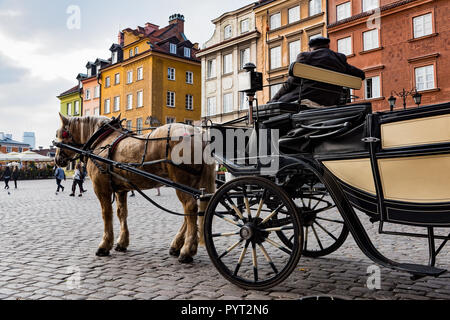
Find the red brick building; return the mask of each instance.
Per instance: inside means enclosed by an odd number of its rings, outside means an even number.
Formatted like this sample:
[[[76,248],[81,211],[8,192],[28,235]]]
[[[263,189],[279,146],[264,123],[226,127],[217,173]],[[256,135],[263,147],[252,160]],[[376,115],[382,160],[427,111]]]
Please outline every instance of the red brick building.
[[[388,99],[393,91],[411,90],[416,87],[422,95],[422,106],[450,101],[450,0],[328,0],[328,31],[331,42],[331,49],[347,54],[349,63],[363,69],[366,73],[366,79],[363,89],[353,93],[360,98],[356,101],[372,101],[374,111],[389,109]],[[415,106],[413,99],[408,96],[407,103],[408,107]],[[397,97],[397,108],[402,107],[403,101]]]

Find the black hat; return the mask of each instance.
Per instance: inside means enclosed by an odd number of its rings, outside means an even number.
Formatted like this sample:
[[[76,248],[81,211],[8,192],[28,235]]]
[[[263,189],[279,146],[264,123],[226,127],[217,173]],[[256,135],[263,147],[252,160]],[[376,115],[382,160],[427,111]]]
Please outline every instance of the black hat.
[[[326,38],[322,36],[321,36],[313,38],[309,42],[309,47],[313,48],[316,47],[324,46],[330,44],[330,39]]]

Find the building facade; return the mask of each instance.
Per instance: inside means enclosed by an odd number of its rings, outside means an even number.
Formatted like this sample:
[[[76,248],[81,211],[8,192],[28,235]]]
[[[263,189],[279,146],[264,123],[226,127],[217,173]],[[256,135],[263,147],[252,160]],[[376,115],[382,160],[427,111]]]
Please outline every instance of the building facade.
[[[60,101],[60,111],[62,115],[69,116],[81,116],[82,108],[82,99],[81,95],[82,91],[81,85],[80,84],[62,93],[57,97]]]
[[[251,62],[256,63],[257,57],[257,40],[261,34],[256,30],[255,17],[253,10],[254,4],[250,4],[237,10],[225,13],[212,21],[215,25],[215,31],[211,39],[207,42],[202,50],[196,55],[202,59],[202,117],[210,119],[216,123],[222,123],[248,114],[248,103],[246,97],[238,91],[239,85],[239,74],[246,71],[242,70],[246,63]]]
[[[348,62],[364,70],[367,78],[362,89],[353,93],[358,96],[357,101],[367,101],[372,103],[374,111],[389,109],[388,97],[405,89],[411,92],[415,87],[422,95],[422,104],[427,105],[450,101],[450,78],[447,73],[450,66],[450,26],[448,22],[450,11],[450,2],[445,0],[328,0],[329,22],[328,29],[332,49],[347,54]],[[407,100],[407,106],[412,107],[416,105],[410,96]],[[402,108],[403,100],[397,97],[397,108]]]
[[[101,90],[100,83],[98,75],[99,75],[101,69],[111,64],[109,60],[98,59],[94,62],[88,62],[86,66],[87,72],[84,78],[81,79],[82,87],[82,99],[83,103],[82,114],[84,116],[96,116],[100,115],[100,98]]]
[[[287,79],[290,64],[295,61],[299,53],[310,50],[308,44],[311,39],[318,36],[326,36],[326,0],[265,0],[257,2],[254,9],[257,30],[261,32],[257,48],[257,71],[263,72],[263,80],[264,90],[257,95],[260,104],[267,103]]]
[[[5,134],[4,132],[0,132],[0,153],[8,153],[15,152],[19,153],[27,151],[31,150],[30,149],[30,145],[24,142],[21,142],[13,140],[11,134]]]
[[[100,114],[109,117],[116,117],[120,114],[127,119],[126,125],[130,129],[140,132],[143,128],[177,122],[192,123],[201,119],[201,65],[196,56],[198,49],[198,44],[191,43],[184,34],[184,19],[182,15],[177,14],[170,17],[169,25],[163,28],[150,23],[136,29],[125,29],[119,35],[118,44],[111,46],[111,64],[101,69],[99,77],[101,86],[101,103]]]

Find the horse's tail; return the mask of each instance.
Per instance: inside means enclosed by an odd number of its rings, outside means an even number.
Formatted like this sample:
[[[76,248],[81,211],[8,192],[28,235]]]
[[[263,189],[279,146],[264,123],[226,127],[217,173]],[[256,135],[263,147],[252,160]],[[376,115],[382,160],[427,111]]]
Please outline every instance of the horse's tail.
[[[215,165],[211,165],[205,164],[202,171],[202,175],[200,185],[201,188],[204,188],[207,194],[212,194],[215,192],[216,184],[215,185],[216,178]],[[200,201],[199,216],[199,245],[203,246],[205,245],[204,236],[204,215],[206,211],[209,201]]]

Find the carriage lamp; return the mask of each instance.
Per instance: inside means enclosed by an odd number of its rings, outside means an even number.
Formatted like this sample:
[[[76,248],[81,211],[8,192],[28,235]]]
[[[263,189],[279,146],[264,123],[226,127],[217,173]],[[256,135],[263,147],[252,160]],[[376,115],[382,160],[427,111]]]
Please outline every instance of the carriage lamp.
[[[413,96],[414,101],[417,106],[420,107],[420,105],[422,101],[422,94],[420,94],[417,90],[416,88],[415,94]]]
[[[262,77],[262,73],[256,71],[256,65],[252,63],[246,63],[243,68],[246,72],[239,75],[239,92],[243,92],[248,96],[249,106],[249,123],[253,123],[253,101],[255,100],[255,96],[256,92],[262,90],[263,87],[262,82],[263,84]],[[258,114],[258,109],[256,113]]]
[[[392,112],[394,110],[396,102],[397,99],[396,99],[392,94],[388,100],[390,107],[390,111]]]

